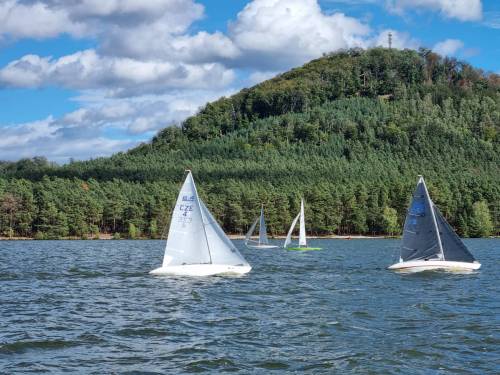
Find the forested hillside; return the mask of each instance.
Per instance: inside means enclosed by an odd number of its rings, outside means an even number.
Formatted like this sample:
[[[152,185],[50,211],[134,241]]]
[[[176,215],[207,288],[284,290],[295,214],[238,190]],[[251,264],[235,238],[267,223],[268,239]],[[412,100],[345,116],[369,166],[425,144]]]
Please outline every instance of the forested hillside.
[[[229,233],[243,233],[258,214],[261,202],[265,205],[268,227],[272,234],[283,234],[298,210],[301,196],[305,198],[308,229],[315,234],[399,234],[409,200],[419,173],[424,175],[435,203],[462,236],[484,236],[498,233],[500,224],[500,76],[482,72],[463,62],[441,57],[430,51],[377,49],[351,50],[328,55],[232,96],[209,104],[178,127],[165,128],[150,143],[111,157],[59,166],[49,163],[43,158],[0,164],[0,234],[54,238],[69,236],[85,237],[98,232],[116,233],[123,237],[159,237],[167,224],[186,168],[192,169],[201,195]]]

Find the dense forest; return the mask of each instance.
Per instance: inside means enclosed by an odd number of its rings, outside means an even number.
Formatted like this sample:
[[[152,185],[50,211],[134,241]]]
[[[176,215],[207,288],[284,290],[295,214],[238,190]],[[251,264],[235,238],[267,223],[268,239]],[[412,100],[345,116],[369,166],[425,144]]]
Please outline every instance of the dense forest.
[[[328,55],[229,97],[210,103],[179,126],[165,128],[149,143],[113,156],[58,166],[41,157],[0,164],[0,235],[33,237],[42,239],[72,236],[82,238],[107,232],[121,238],[161,237],[167,225],[186,168],[193,170],[201,196],[228,233],[244,233],[258,213],[264,203],[270,234],[283,234],[298,210],[301,196],[305,197],[308,231],[313,234],[400,234],[410,197],[420,173],[425,176],[433,200],[460,235],[475,237],[500,234],[500,76],[483,72],[455,59],[443,58],[429,50],[400,50],[376,48],[368,50],[350,50]]]

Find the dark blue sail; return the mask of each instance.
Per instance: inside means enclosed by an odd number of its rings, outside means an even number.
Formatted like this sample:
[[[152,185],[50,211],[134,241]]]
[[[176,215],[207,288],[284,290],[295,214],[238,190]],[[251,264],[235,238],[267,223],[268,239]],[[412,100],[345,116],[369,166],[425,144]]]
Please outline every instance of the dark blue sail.
[[[420,177],[409,208],[406,218],[403,233],[401,252],[401,257],[402,261],[433,259],[442,259],[442,253],[440,240],[430,198],[427,191],[424,180]]]
[[[471,263],[475,261],[475,259],[465,246],[462,241],[454,231],[445,219],[439,210],[435,205],[434,210],[440,234],[440,237],[443,249],[444,257],[445,261],[452,261],[467,262]]]

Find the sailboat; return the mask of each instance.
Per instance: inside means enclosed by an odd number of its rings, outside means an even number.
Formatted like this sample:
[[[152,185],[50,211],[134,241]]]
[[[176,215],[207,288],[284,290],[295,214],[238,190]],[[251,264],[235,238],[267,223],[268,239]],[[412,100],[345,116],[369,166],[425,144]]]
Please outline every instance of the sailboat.
[[[301,199],[301,208],[299,213],[294,219],[289,230],[284,244],[284,248],[288,250],[298,250],[302,251],[315,250],[322,250],[318,247],[308,247],[307,244],[305,226],[304,203],[303,199]],[[299,242],[298,247],[288,247],[291,242],[292,233],[297,223],[299,220]]]
[[[259,249],[267,249],[276,248],[279,246],[271,245],[270,246],[267,235],[267,230],[264,217],[264,211],[262,205],[261,210],[260,217],[256,219],[250,228],[246,235],[245,240],[245,244],[248,248]],[[259,237],[258,241],[252,240],[251,238],[255,230],[258,223],[259,223]]]
[[[405,221],[399,262],[388,268],[392,270],[415,272],[429,270],[477,270],[482,266],[468,250],[458,236],[447,222],[439,210],[433,203],[430,197],[423,177],[420,175]]]
[[[150,274],[159,275],[206,276],[221,274],[244,274],[250,271],[251,267],[239,252],[214,218],[198,195],[191,171],[187,171],[188,173],[181,189],[173,212],[162,266],[150,272]]]

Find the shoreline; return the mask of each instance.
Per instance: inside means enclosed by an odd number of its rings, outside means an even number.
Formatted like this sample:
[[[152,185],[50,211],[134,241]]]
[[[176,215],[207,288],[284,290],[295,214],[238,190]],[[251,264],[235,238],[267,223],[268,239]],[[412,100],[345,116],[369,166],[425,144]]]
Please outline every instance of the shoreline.
[[[133,239],[124,237],[115,239],[112,234],[106,233],[102,233],[97,236],[89,236],[88,238],[72,237],[67,237],[55,239],[38,239],[30,237],[10,237],[0,236],[0,241],[45,241],[49,240],[56,241],[69,240],[74,241],[97,240],[114,240],[118,241],[125,240],[166,240],[166,238],[153,238],[141,237]],[[377,235],[324,235],[322,236],[307,236],[308,239],[317,239],[321,240],[328,239],[346,240],[367,239],[401,239],[401,236]],[[246,236],[238,234],[229,234],[228,237],[232,240],[244,240]],[[275,236],[267,236],[271,240],[283,240],[287,237],[283,235],[279,235]],[[500,236],[489,236],[487,237],[479,237],[482,238],[498,239]]]
[[[345,240],[356,239],[381,239],[400,238],[400,236],[392,236],[380,235],[376,236],[360,235],[334,235],[312,236],[313,235],[306,237],[309,239],[341,239]],[[77,241],[88,240],[131,240],[130,238],[122,237],[124,238],[114,239],[112,234],[102,233],[97,236],[90,236],[87,238],[71,237],[67,237],[56,239],[49,239],[54,241],[63,240],[73,240]],[[37,240],[44,241],[47,239],[38,239],[31,237],[10,237],[0,236],[0,241],[32,241]],[[244,240],[246,236],[238,234],[229,234],[228,237],[232,240]],[[279,235],[275,236],[267,236],[271,240],[283,240],[287,237],[284,235]],[[166,240],[166,238],[159,239],[155,238],[140,237],[133,240]]]

